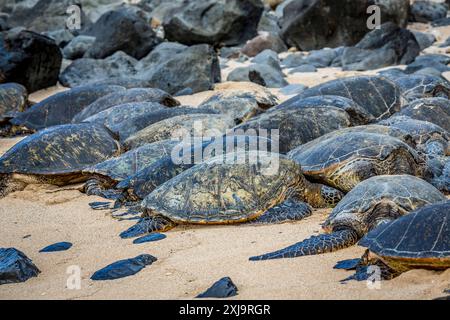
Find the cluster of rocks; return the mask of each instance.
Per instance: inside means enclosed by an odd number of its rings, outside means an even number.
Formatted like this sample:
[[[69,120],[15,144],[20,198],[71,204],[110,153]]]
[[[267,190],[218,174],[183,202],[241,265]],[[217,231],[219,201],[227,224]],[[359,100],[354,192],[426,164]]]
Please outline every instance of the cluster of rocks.
[[[346,70],[369,70],[397,64],[410,64],[420,52],[436,40],[431,34],[410,31],[405,28],[408,21],[433,22],[445,19],[448,9],[446,4],[418,0],[410,6],[409,0],[389,0],[376,3],[381,11],[381,27],[373,30],[368,29],[367,22],[371,15],[366,10],[374,2],[370,0],[346,1],[318,0],[314,1],[300,0],[271,1],[253,0],[210,0],[204,1],[178,0],[174,1],[142,0],[136,4],[125,4],[118,0],[97,1],[85,0],[9,0],[0,5],[0,62],[1,82],[16,82],[22,84],[31,92],[54,85],[59,81],[65,86],[74,87],[83,84],[109,80],[111,84],[127,81],[136,85],[160,88],[172,94],[185,94],[208,90],[222,79],[218,55],[223,57],[223,66],[230,59],[252,59],[252,65],[233,71],[226,80],[237,81],[250,81],[270,87],[283,87],[287,85],[282,68],[294,68],[290,72],[315,72],[316,68],[331,66],[340,67]],[[68,28],[71,17],[67,10],[75,5],[80,10],[78,29]],[[293,54],[280,62],[275,55],[290,48],[311,52],[307,56],[300,53]]]

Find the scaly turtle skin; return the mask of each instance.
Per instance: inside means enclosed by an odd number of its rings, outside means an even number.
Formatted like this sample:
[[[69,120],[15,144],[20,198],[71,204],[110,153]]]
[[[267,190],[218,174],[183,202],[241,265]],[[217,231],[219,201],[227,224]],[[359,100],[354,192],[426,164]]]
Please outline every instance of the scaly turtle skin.
[[[158,103],[144,102],[139,103],[129,103],[112,107],[84,120],[84,122],[99,122],[104,124],[110,130],[118,135],[121,141],[125,141],[129,137],[141,130],[157,122],[177,116],[181,115],[196,114],[217,114],[217,111],[202,108],[184,107],[174,107],[168,108]]]
[[[300,98],[305,98],[314,96],[329,95],[335,95],[345,97],[350,99],[360,106],[377,119],[384,119],[399,111],[404,103],[400,89],[396,84],[387,78],[376,76],[360,76],[356,77],[352,77],[339,79],[324,83],[306,90],[299,95],[284,103],[289,103],[290,100],[297,100]]]
[[[270,134],[272,130],[279,130],[279,152],[285,154],[297,147],[330,132],[351,126],[351,120],[347,112],[339,108],[333,107],[312,107],[310,108],[293,108],[292,110],[288,108],[278,110],[276,108],[253,118],[246,122],[234,128],[234,132],[241,131],[243,135],[257,135]]]
[[[79,123],[96,114],[115,106],[132,102],[152,102],[161,104],[171,108],[181,104],[169,94],[162,90],[151,88],[133,88],[125,91],[115,92],[101,98],[95,101],[75,115],[72,120],[72,123]]]
[[[333,187],[345,192],[349,192],[359,183],[373,176],[400,174],[422,175],[425,167],[425,160],[407,144],[396,138],[381,134],[361,132],[338,133],[316,141],[312,141],[291,151],[288,156],[301,165],[304,173],[310,179]]]
[[[365,125],[371,122],[374,122],[375,118],[367,111],[352,100],[348,98],[340,96],[330,95],[323,95],[321,96],[313,96],[305,98],[299,96],[295,97],[280,105],[274,108],[269,111],[270,112],[281,109],[287,109],[291,110],[295,108],[318,107],[336,107],[344,110],[348,113],[350,117],[352,122],[352,126]]]
[[[411,269],[420,268],[440,270],[450,268],[450,200],[442,202],[428,205],[420,208],[399,219],[381,225],[367,234],[358,244],[364,247],[367,247],[376,258],[380,258],[388,267],[398,273],[402,273]]]
[[[266,150],[270,152],[272,149],[272,142],[266,138],[254,136],[227,136],[221,137],[214,137],[205,141],[196,141],[192,142],[182,141],[173,150],[176,155],[176,159],[170,154],[149,165],[145,168],[117,185],[117,189],[123,190],[125,199],[136,201],[142,200],[159,186],[183,172],[202,162],[206,161],[220,154],[224,154],[232,152]]]
[[[134,229],[144,229],[148,232],[168,230],[178,224],[223,224],[242,223],[255,220],[269,210],[290,198],[296,201],[305,201],[314,205],[327,203],[321,186],[311,184],[304,178],[300,166],[280,154],[268,153],[261,154],[257,151],[231,153],[210,159],[187,170],[162,185],[146,197],[142,203],[147,215]],[[276,210],[273,214],[281,214],[282,218],[273,220],[289,218],[282,210]],[[258,160],[255,164],[247,159]],[[237,158],[239,161],[229,161]]]
[[[52,126],[70,123],[75,115],[94,101],[113,92],[125,91],[125,88],[117,86],[82,86],[53,95],[32,106],[32,107],[9,121],[16,127],[22,128],[26,131],[37,131]]]
[[[259,106],[256,99],[249,97],[242,96],[228,97],[221,97],[221,95],[216,95],[199,104],[199,108],[215,111],[215,112],[226,115],[233,119],[236,125],[246,121],[255,116],[264,112]]]
[[[448,131],[450,131],[450,100],[443,98],[426,98],[422,99],[416,100],[405,107],[393,117],[402,116],[407,116],[414,119],[418,120],[427,121],[435,124],[439,126]]]
[[[398,175],[396,176],[379,176],[371,178],[361,183],[345,196],[333,210],[323,227],[328,233],[313,237],[283,249],[270,253],[250,258],[252,261],[284,258],[288,258],[332,252],[354,245],[361,238],[370,231],[385,222],[396,219],[426,205],[443,201],[447,198],[430,184],[418,178],[407,175]]]
[[[132,176],[161,159],[171,155],[172,149],[179,144],[179,141],[171,140],[165,140],[151,144],[145,145],[127,152],[117,157],[109,159],[105,161],[83,170],[82,173],[91,179],[85,184],[85,193],[88,195],[95,195],[107,198],[116,198],[116,194],[112,191],[107,190],[112,188],[118,183]]]
[[[395,116],[378,123],[381,125],[397,128],[411,135],[411,137],[416,149],[429,155],[437,155],[441,156],[450,155],[450,137],[447,131],[441,127],[430,122],[418,120],[405,116]]]
[[[233,127],[234,123],[233,119],[224,115],[198,113],[200,114],[189,114],[176,116],[155,123],[137,132],[125,140],[124,144],[127,149],[132,149],[147,143],[151,143],[168,139],[176,139],[187,135],[192,136],[204,137],[211,136],[219,136],[225,133],[228,129]]]
[[[0,158],[0,196],[4,196],[9,193],[18,190],[22,190],[28,183],[45,183],[59,185],[85,181],[86,177],[82,175],[82,170],[119,154],[121,150],[120,145],[105,127],[89,124],[81,124],[77,125],[66,125],[56,126],[43,130],[24,139],[15,145]]]
[[[8,83],[4,84],[0,84],[0,123],[13,117],[19,112],[23,112],[28,106],[28,95],[27,91],[25,87],[19,84],[15,83]]]
[[[400,88],[403,96],[409,101],[411,102],[419,99],[435,97],[450,98],[450,85],[447,81],[442,78],[429,75],[414,75],[414,74],[397,78],[394,81]]]

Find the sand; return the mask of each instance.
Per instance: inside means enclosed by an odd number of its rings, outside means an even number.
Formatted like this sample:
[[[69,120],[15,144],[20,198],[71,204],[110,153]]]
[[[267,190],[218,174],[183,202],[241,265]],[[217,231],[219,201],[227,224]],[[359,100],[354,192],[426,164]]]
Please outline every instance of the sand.
[[[166,233],[167,238],[158,242],[136,245],[130,240],[120,239],[119,233],[133,225],[136,221],[119,221],[111,217],[107,211],[97,211],[90,209],[88,203],[104,199],[83,195],[74,185],[61,189],[52,186],[30,185],[24,191],[13,193],[0,200],[0,247],[14,247],[26,253],[42,272],[39,276],[24,283],[0,286],[0,299],[192,299],[222,277],[230,276],[239,289],[239,295],[232,299],[433,299],[444,295],[443,290],[450,288],[450,270],[443,272],[420,270],[410,271],[391,281],[383,281],[379,289],[369,288],[366,282],[350,282],[343,284],[339,281],[349,276],[351,272],[333,270],[333,266],[340,260],[360,257],[365,250],[357,246],[334,253],[308,257],[260,262],[249,262],[248,257],[282,248],[302,240],[321,231],[321,224],[326,218],[330,210],[319,210],[312,216],[300,222],[266,226],[237,225],[233,226],[180,226]],[[120,259],[131,258],[143,253],[154,255],[159,260],[134,276],[113,281],[97,282],[90,280],[90,276],[97,270]],[[338,69],[326,68],[314,73],[288,75],[288,83],[299,83],[309,86],[341,77],[359,74],[355,72],[344,72]],[[73,266],[81,267],[81,289],[67,289],[68,271]],[[44,246],[61,241],[68,241],[74,244],[70,250],[57,253],[38,253]],[[210,91],[178,98],[183,104],[196,106],[214,92]],[[32,94],[30,99],[36,102],[65,88],[58,86]],[[1,155],[22,138],[0,139]],[[225,83],[218,85],[218,89],[248,88],[248,84]],[[443,42],[450,33],[448,28],[439,28],[434,31]],[[230,68],[223,70],[223,80],[233,68],[243,64],[228,61]],[[271,89],[282,101],[290,97],[281,95],[278,89]],[[434,53],[445,49],[434,47],[427,50]],[[414,26],[423,30],[425,26]],[[364,74],[375,74],[376,70]]]

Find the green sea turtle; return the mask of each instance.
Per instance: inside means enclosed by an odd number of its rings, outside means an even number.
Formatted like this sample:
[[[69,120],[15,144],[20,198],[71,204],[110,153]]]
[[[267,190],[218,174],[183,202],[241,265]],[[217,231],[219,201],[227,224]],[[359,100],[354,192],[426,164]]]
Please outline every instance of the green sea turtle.
[[[383,223],[396,219],[426,205],[446,200],[446,197],[431,185],[419,178],[407,175],[397,175],[393,176],[376,176],[364,181],[359,184],[340,201],[322,227],[329,233],[318,235],[283,249],[270,253],[250,258],[252,261],[295,257],[318,254],[336,251],[353,245],[366,234]]]
[[[194,141],[180,141],[178,145],[173,149],[173,153],[161,158],[140,171],[119,183],[116,188],[122,190],[124,195],[124,199],[135,201],[142,200],[159,186],[183,172],[220,154],[243,151],[255,151],[259,150],[272,151],[272,141],[264,137],[237,135],[235,136],[229,135],[221,137],[215,137]]]
[[[84,189],[86,194],[101,196],[107,198],[117,198],[117,193],[108,189],[114,188],[116,184],[132,176],[161,159],[171,155],[172,149],[180,143],[178,140],[165,140],[145,145],[129,151],[117,157],[112,158],[87,168],[82,171],[83,174],[89,177]]]
[[[401,116],[407,116],[414,119],[431,122],[443,128],[448,131],[450,131],[450,100],[445,98],[425,98],[416,100],[406,106],[399,112],[394,115],[394,117]]]
[[[433,123],[415,119],[405,116],[395,116],[378,123],[381,125],[397,128],[409,134],[416,149],[429,155],[442,155],[440,156],[450,155],[450,136],[447,130]]]
[[[369,249],[358,262],[356,269],[358,273],[348,279],[362,279],[367,278],[367,266],[373,265],[378,266],[384,279],[388,280],[412,269],[421,269],[444,270],[450,268],[450,200],[423,206],[422,207],[396,220],[382,224],[367,234],[359,241],[359,245]]]
[[[167,107],[173,107],[181,104],[169,94],[162,90],[151,88],[132,88],[125,91],[118,92],[114,92],[95,101],[75,115],[72,120],[72,123],[79,123],[92,116],[100,112],[115,106],[133,102],[152,102],[161,104]]]
[[[351,120],[347,112],[342,109],[334,107],[313,107],[309,108],[293,108],[292,110],[288,108],[278,110],[276,108],[253,118],[246,122],[234,128],[234,131],[242,131],[242,134],[252,135],[277,134],[274,130],[278,130],[278,134],[280,153],[284,154],[297,147],[330,132],[351,126]]]
[[[13,191],[21,190],[29,183],[43,183],[60,185],[85,181],[86,177],[82,175],[82,170],[117,155],[122,151],[120,145],[105,127],[91,124],[81,124],[73,125],[69,124],[51,127],[29,136],[18,143],[5,153],[0,159],[0,196],[2,197]]]
[[[355,77],[351,77],[334,80],[324,83],[306,90],[297,96],[285,102],[288,105],[291,101],[295,101],[301,98],[305,98],[314,96],[329,95],[342,96],[350,99],[360,106],[377,119],[383,119],[388,117],[401,109],[405,102],[401,94],[400,88],[393,82],[386,78],[378,76],[359,76]]]
[[[325,138],[320,138],[297,148],[291,151],[288,156],[301,165],[304,173],[310,179],[330,186],[345,192],[349,192],[359,183],[373,176],[382,175],[408,174],[422,176],[425,166],[425,160],[411,147],[399,139],[383,134],[350,131],[350,132],[330,134]]]
[[[350,99],[345,97],[332,95],[323,95],[319,96],[313,96],[305,98],[298,96],[291,99],[268,111],[271,112],[282,109],[289,109],[313,107],[335,107],[340,108],[346,111],[349,115],[353,126],[361,125],[365,125],[369,123],[374,122],[375,118],[366,110]]]
[[[25,87],[19,84],[15,83],[8,83],[4,84],[0,84],[0,123],[1,123],[15,116],[16,113],[25,111],[29,104],[28,99],[28,95],[27,91]]]
[[[13,129],[34,132],[52,126],[70,123],[75,115],[87,106],[96,100],[104,96],[114,92],[123,92],[125,88],[118,86],[83,86],[58,93],[47,98],[29,108],[24,112],[19,114],[10,121],[13,126]]]
[[[241,124],[239,123],[245,122],[249,119],[265,111],[260,108],[255,98],[238,96],[232,97],[227,97],[221,98],[216,95],[199,104],[199,108],[211,110],[228,116],[234,120],[236,124]]]
[[[219,136],[225,133],[230,128],[234,127],[234,120],[228,116],[215,114],[193,113],[172,117],[155,123],[137,132],[126,139],[124,144],[127,149],[132,149],[147,143],[152,143],[160,140],[173,139],[188,135],[191,136],[205,137],[210,136]]]
[[[144,218],[135,226],[125,232],[122,236],[135,235],[139,233],[168,230],[178,224],[222,224],[243,223],[257,219],[269,210],[281,204],[286,200],[301,202],[305,201],[314,206],[320,207],[335,203],[340,200],[341,193],[326,187],[309,183],[303,176],[300,166],[282,155],[273,153],[260,153],[260,151],[251,151],[226,154],[210,159],[183,172],[160,186],[144,199],[142,206],[145,210]],[[278,208],[272,214],[272,221],[282,222],[291,217]],[[304,212],[297,212],[296,220],[310,214],[310,210],[303,206]],[[302,206],[296,206],[301,211]],[[266,215],[265,220],[269,221]]]
[[[112,107],[94,115],[84,120],[84,122],[98,122],[102,123],[113,132],[117,134],[122,142],[124,141],[129,137],[141,130],[157,122],[177,116],[195,114],[216,114],[219,112],[211,109],[187,107],[173,107],[169,108],[158,103],[146,102],[141,102],[139,103],[129,103]]]
[[[409,101],[413,101],[418,99],[436,97],[449,98],[450,92],[450,83],[442,78],[429,75],[417,75],[413,74],[400,77],[393,80],[400,88],[403,96]]]

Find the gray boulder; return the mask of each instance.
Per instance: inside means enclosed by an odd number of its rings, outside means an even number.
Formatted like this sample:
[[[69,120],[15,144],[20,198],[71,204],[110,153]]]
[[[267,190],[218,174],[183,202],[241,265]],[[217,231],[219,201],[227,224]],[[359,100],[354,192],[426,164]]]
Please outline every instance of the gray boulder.
[[[385,0],[381,1],[367,0],[292,0],[284,7],[283,16],[281,23],[282,29],[281,35],[288,44],[304,51],[309,51],[315,49],[320,49],[326,47],[351,46],[355,44],[362,39],[364,35],[368,32],[367,23],[368,18],[367,9],[370,5],[377,4],[381,9],[381,13],[382,23],[391,21],[400,26],[405,28],[407,22],[409,6],[409,0]]]
[[[71,60],[82,58],[88,49],[93,45],[95,41],[95,37],[83,35],[81,35],[76,37],[71,41],[64,47],[63,52],[64,58]]]
[[[426,23],[430,21],[433,21],[445,18],[447,15],[448,8],[447,4],[430,1],[415,1],[411,6],[410,20],[416,22],[421,22]]]
[[[225,45],[230,46],[240,44],[256,36],[258,24],[263,11],[263,5],[261,0],[205,0],[201,1],[191,0],[184,3],[167,15],[163,23],[166,38],[170,41],[174,41],[189,45],[203,43],[207,43],[213,45]]]
[[[248,41],[242,49],[242,53],[250,57],[254,57],[261,52],[267,49],[272,50],[279,53],[289,50],[281,38],[276,34],[271,33],[267,32],[261,32],[258,36]]]

